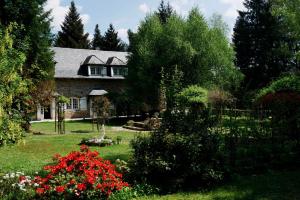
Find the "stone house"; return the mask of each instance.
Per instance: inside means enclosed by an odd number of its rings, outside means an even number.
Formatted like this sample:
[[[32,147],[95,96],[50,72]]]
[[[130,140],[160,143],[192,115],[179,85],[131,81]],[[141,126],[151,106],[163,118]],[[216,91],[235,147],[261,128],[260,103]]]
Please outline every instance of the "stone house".
[[[55,66],[55,72],[56,94],[62,95],[69,98],[71,102],[64,106],[66,110],[65,114],[66,118],[87,118],[91,116],[91,104],[93,96],[100,96],[110,92],[116,92],[116,93],[124,91],[125,87],[125,77],[128,73],[127,60],[128,52],[103,51],[99,50],[77,49],[53,47],[55,54],[54,59],[56,63]],[[55,115],[55,102],[54,98],[50,106],[45,108],[38,105],[37,114],[37,120],[54,119]]]

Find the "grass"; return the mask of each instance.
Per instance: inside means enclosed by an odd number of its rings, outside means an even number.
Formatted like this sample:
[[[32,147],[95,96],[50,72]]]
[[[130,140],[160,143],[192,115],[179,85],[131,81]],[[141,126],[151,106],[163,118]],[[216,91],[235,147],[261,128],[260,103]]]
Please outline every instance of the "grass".
[[[151,196],[139,198],[138,200],[300,200],[300,171],[279,172],[275,172],[257,176],[243,177],[237,178],[230,183],[224,186],[219,187],[208,192],[202,192],[178,193],[169,195],[161,196]]]
[[[17,145],[1,147],[0,150],[0,172],[22,171],[30,173],[41,170],[44,165],[51,163],[53,155],[57,153],[64,155],[74,150],[79,150],[79,144],[82,138],[100,137],[98,133],[92,130],[91,124],[85,121],[79,121],[75,122],[66,122],[66,134],[60,135],[55,134],[54,129],[54,122],[36,123],[32,124],[32,131],[43,133],[42,135],[29,134],[24,141]],[[115,130],[111,127],[106,127],[106,135],[113,139],[120,135],[122,138],[121,144],[105,147],[92,147],[93,150],[97,150],[103,158],[113,161],[119,158],[127,161],[131,153],[131,150],[129,145],[130,141],[135,136],[136,132]]]
[[[44,165],[51,163],[53,155],[57,153],[64,155],[73,150],[78,150],[81,139],[85,137],[97,137],[99,134],[92,130],[91,124],[86,121],[66,122],[66,134],[62,135],[58,135],[54,133],[54,122],[36,123],[32,125],[32,131],[43,133],[42,135],[35,135],[31,134],[26,137],[24,141],[17,145],[0,147],[0,172],[5,173],[5,172],[22,171],[31,174],[42,169]],[[232,182],[209,191],[181,192],[174,194],[159,196],[148,196],[137,199],[138,200],[228,200],[293,200],[300,199],[300,170],[295,171],[275,172],[262,175],[235,178]],[[130,141],[138,133],[116,129],[111,126],[107,126],[107,136],[114,138],[118,136],[122,136],[122,141],[120,145],[115,145],[107,147],[92,147],[93,150],[97,150],[101,156],[112,161],[118,158],[126,160],[131,156],[131,149],[129,145]]]

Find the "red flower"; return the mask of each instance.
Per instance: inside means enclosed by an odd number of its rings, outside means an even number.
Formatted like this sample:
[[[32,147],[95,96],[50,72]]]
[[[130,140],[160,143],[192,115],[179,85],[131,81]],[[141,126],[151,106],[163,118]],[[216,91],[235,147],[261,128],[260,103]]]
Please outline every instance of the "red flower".
[[[65,191],[65,187],[63,186],[57,186],[55,189],[55,191],[59,193],[63,193]]]
[[[90,148],[86,145],[81,145],[80,149],[82,153],[83,152],[87,152],[89,149]]]
[[[20,182],[27,179],[26,178],[25,176],[20,176],[19,178],[19,182]]]
[[[38,195],[42,195],[45,191],[45,189],[43,188],[38,188],[37,187],[36,192]]]
[[[84,191],[86,189],[86,185],[83,183],[79,183],[77,186],[77,187],[80,191]]]
[[[72,178],[69,182],[69,184],[73,185],[74,184],[77,182],[73,179]]]
[[[43,185],[43,188],[46,190],[50,190],[50,186],[48,185]]]
[[[122,181],[122,175],[115,170],[115,166],[108,161],[101,158],[96,151],[92,152],[87,146],[84,145],[80,147],[81,151],[75,151],[70,153],[66,156],[61,157],[55,156],[58,158],[55,164],[46,166],[43,168],[48,171],[48,173],[45,178],[36,177],[35,181],[42,185],[40,190],[36,190],[37,195],[42,193],[45,195],[49,193],[45,193],[53,188],[58,193],[64,193],[67,186],[72,188],[75,186],[77,190],[69,190],[74,195],[81,195],[83,191],[88,191],[93,193],[94,189],[101,193],[108,198],[113,191],[120,190],[124,187],[128,186],[128,183]],[[57,180],[61,180],[62,177],[67,184],[63,186],[57,186]],[[82,180],[80,184],[76,182]]]

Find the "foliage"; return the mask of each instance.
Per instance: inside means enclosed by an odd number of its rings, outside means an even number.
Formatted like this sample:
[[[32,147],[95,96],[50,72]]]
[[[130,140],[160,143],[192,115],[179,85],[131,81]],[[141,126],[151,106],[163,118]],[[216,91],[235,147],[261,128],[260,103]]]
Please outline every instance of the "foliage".
[[[83,49],[88,49],[89,47],[88,33],[84,34],[84,27],[80,15],[76,9],[74,1],[72,1],[69,10],[68,14],[67,14],[63,23],[61,26],[62,31],[59,31],[55,42],[55,46],[60,47],[76,48]]]
[[[105,33],[105,34],[103,38],[103,43],[102,50],[111,51],[124,51],[125,49],[124,42],[123,44],[121,40],[118,36],[118,34],[115,30],[112,24],[110,24],[108,29]]]
[[[25,59],[25,55],[16,50],[12,47],[13,41],[10,34],[14,27],[10,26],[5,30],[0,32],[0,97],[1,101],[0,106],[0,146],[11,143],[16,143],[22,138],[23,130],[21,127],[22,119],[20,108],[22,104],[20,96],[26,96],[28,92],[28,82],[21,77],[23,66]]]
[[[184,89],[177,95],[176,96],[178,103],[184,105],[200,105],[206,107],[207,107],[208,101],[208,91],[205,89],[195,85],[191,86],[190,86]]]
[[[18,51],[23,53],[25,59],[22,65],[22,70],[18,73],[23,80],[27,80],[29,84],[29,89],[26,94],[19,94],[17,98],[21,105],[20,108],[14,105],[14,109],[22,111],[22,118],[25,122],[21,125],[28,130],[31,109],[36,106],[35,102],[43,102],[45,97],[44,88],[39,86],[42,82],[51,80],[53,78],[54,70],[53,52],[50,48],[52,41],[52,36],[50,28],[50,11],[45,13],[43,4],[47,1],[45,0],[17,0],[15,1],[1,1],[0,6],[0,28],[4,29],[12,23],[17,23],[18,25],[12,33],[14,39],[13,48]],[[16,58],[12,55],[11,60],[12,61]],[[53,90],[53,88],[48,87],[49,90]]]
[[[144,181],[158,186],[164,190],[176,190],[182,188],[205,186],[209,186],[223,180],[225,173],[221,148],[221,136],[213,130],[216,121],[212,116],[208,107],[208,91],[198,86],[191,86],[184,89],[176,95],[174,95],[175,100],[174,107],[170,107],[164,112],[161,127],[151,132],[150,136],[139,136],[131,143],[134,150],[132,159],[130,166],[134,177],[139,181]]]
[[[102,37],[99,29],[99,25],[97,24],[96,24],[94,32],[94,35],[91,46],[92,46],[93,49],[100,49],[98,50],[102,49],[103,41],[103,37]]]
[[[166,76],[165,81],[172,77],[176,70],[183,74],[180,82],[181,86],[196,85],[207,88],[215,85],[225,89],[231,89],[240,79],[239,72],[235,69],[233,61],[234,59],[234,54],[227,38],[227,30],[223,29],[224,22],[214,23],[210,26],[196,8],[190,11],[188,18],[183,18],[174,13],[163,26],[156,14],[148,15],[144,21],[142,21],[137,32],[131,36],[131,52],[128,63],[130,67],[129,73],[127,79],[130,87],[129,90],[130,94],[136,102],[145,102],[151,110],[157,110],[159,103],[162,75]],[[222,23],[222,28],[217,26]],[[167,82],[165,87],[168,88]]]
[[[281,73],[289,71],[294,66],[294,60],[290,54],[292,50],[289,43],[294,42],[288,36],[285,26],[282,26],[280,17],[273,16],[272,11],[272,1],[260,0],[247,0],[243,3],[246,9],[245,11],[240,11],[234,29],[233,41],[236,54],[236,64],[237,66],[245,76],[242,90],[253,90],[261,88],[267,85],[272,79],[279,77]]]
[[[277,137],[286,137],[293,140],[297,141],[297,144],[300,140],[300,134],[299,136],[300,127],[300,121],[298,120],[300,116],[300,80],[299,75],[289,75],[281,78],[271,83],[268,87],[261,89],[256,98],[256,102],[261,106],[266,109],[270,109],[272,112],[272,118],[271,123],[273,135]]]
[[[287,91],[291,92],[295,92],[300,93],[300,79],[299,75],[288,75],[290,76],[285,76],[273,82],[267,87],[264,88],[260,90],[256,97],[256,99],[259,99],[263,97],[268,94],[273,94],[277,92]]]
[[[228,92],[215,88],[217,89],[210,90],[208,93],[208,101],[212,106],[213,107],[218,109],[224,106],[228,106],[233,104],[235,100],[233,96],[229,93]]]
[[[115,166],[108,161],[98,157],[98,152],[94,151],[95,152],[90,151],[88,147],[83,145],[80,152],[72,152],[63,157],[59,155],[55,156],[56,164],[46,166],[43,168],[49,172],[45,177],[35,177],[40,187],[36,189],[36,193],[41,196],[51,198],[58,197],[56,198],[64,197],[64,199],[80,199],[84,198],[86,199],[101,198],[106,199],[115,191],[121,190],[124,187],[129,187],[128,183],[122,181],[122,174],[115,171]]]
[[[134,199],[138,197],[147,196],[151,195],[156,194],[159,192],[159,189],[154,187],[150,185],[144,184],[138,184],[131,188],[126,187],[119,191],[112,194],[110,198],[110,200],[129,200]]]
[[[0,177],[0,198],[3,199],[32,199],[34,195],[34,193],[33,186],[34,188],[33,181],[31,177],[32,176],[25,176],[23,172],[11,172],[13,173],[8,173]]]
[[[181,188],[190,188],[202,186],[204,187],[212,185],[220,181],[224,178],[224,171],[222,162],[220,158],[218,135],[214,135],[213,133],[205,133],[199,132],[192,135],[184,135],[168,133],[164,133],[160,130],[151,134],[150,137],[144,137],[140,136],[131,142],[134,150],[133,154],[133,158],[130,164],[130,168],[134,176],[137,181],[145,181],[149,183],[157,185],[165,191],[177,190]]]
[[[284,32],[288,33],[290,42],[291,49],[289,53],[293,54],[292,55],[292,59],[295,61],[296,69],[299,70],[299,67],[300,51],[298,43],[300,36],[300,10],[299,1],[297,0],[277,0],[273,1],[273,14],[275,14],[275,16],[280,17],[282,23],[284,28]]]
[[[97,117],[101,118],[106,119],[109,117],[110,111],[110,102],[107,97],[103,96],[98,96],[100,97],[95,97],[94,101],[93,102],[93,111],[96,113]]]
[[[169,2],[166,5],[164,1],[165,0],[161,0],[161,2],[158,9],[158,13],[157,11],[156,14],[159,18],[161,23],[163,24],[167,23],[167,21],[171,16],[174,11]]]

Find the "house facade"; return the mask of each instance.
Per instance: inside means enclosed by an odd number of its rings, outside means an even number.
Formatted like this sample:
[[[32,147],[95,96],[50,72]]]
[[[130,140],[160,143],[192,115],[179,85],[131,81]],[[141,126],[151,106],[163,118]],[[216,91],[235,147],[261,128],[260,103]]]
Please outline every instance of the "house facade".
[[[91,108],[93,97],[103,95],[111,92],[120,93],[125,90],[125,78],[128,73],[127,60],[128,52],[120,52],[96,50],[80,49],[62,48],[54,47],[53,50],[55,53],[54,59],[56,63],[55,66],[55,71],[56,95],[62,95],[70,99],[69,103],[65,107],[65,118],[87,118],[92,116]],[[55,119],[55,100],[54,97],[50,107],[44,107],[38,106],[36,118],[38,120],[51,119]]]

